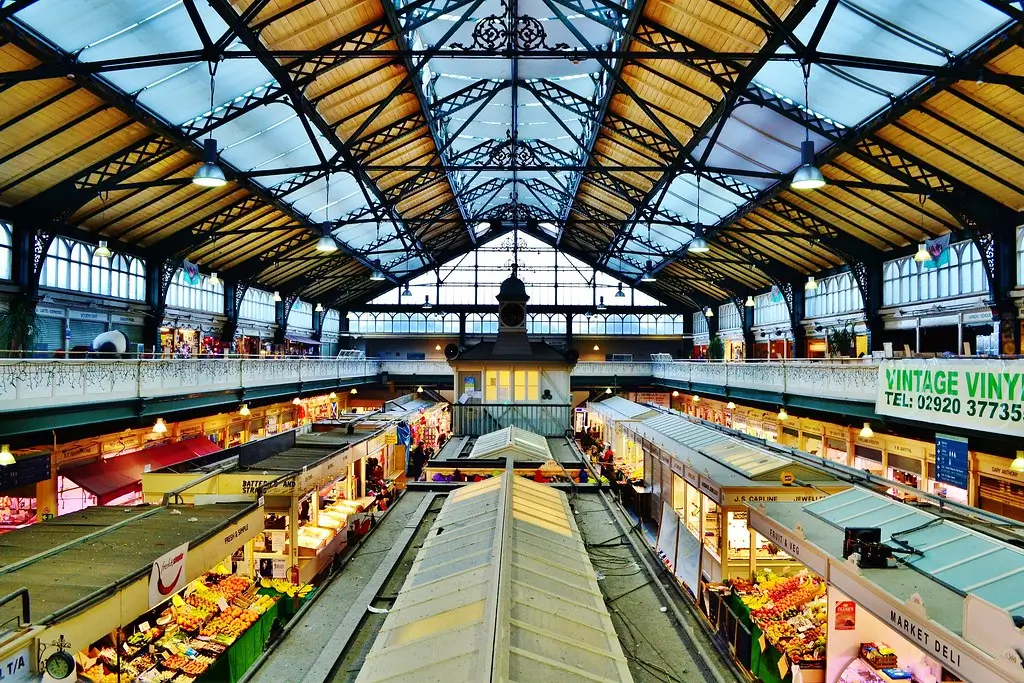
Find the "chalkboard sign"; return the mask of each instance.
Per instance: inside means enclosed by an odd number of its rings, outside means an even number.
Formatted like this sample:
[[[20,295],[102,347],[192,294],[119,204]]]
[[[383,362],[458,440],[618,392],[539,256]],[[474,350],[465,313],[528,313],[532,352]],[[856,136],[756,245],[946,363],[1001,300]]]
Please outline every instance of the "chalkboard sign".
[[[39,455],[19,458],[14,464],[0,468],[0,492],[17,487],[47,480],[51,477],[51,461],[49,453]]]
[[[935,480],[963,489],[968,489],[968,440],[962,437],[940,434],[936,434]]]

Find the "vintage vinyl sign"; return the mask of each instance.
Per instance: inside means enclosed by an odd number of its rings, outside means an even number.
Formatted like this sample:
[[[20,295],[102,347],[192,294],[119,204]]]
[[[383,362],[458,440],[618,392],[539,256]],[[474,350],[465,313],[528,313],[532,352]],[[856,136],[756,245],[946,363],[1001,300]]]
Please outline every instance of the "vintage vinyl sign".
[[[877,414],[1017,436],[1024,436],[1024,360],[992,360],[967,361],[885,360],[880,363],[875,410]]]

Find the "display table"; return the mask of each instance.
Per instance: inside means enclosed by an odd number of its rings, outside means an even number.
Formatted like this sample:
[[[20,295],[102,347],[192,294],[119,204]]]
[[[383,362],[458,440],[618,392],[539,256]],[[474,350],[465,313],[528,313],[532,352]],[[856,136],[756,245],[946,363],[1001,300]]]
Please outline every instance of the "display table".
[[[780,676],[779,662],[786,657],[765,639],[762,630],[754,623],[750,616],[750,610],[742,601],[739,595],[734,592],[724,598],[729,610],[735,614],[738,621],[743,624],[750,633],[751,646],[750,655],[750,672],[765,683],[790,683],[792,679],[792,672],[789,668],[787,663],[785,676]],[[761,650],[761,642],[766,646]]]
[[[287,623],[302,606],[315,592],[315,588],[304,596],[289,596],[272,588],[259,588],[258,595],[267,595],[279,598],[275,605],[277,610],[277,614],[282,623]]]
[[[268,608],[252,626],[240,635],[234,642],[197,681],[201,683],[237,683],[246,673],[262,654],[269,640],[272,628],[279,615],[278,603]]]

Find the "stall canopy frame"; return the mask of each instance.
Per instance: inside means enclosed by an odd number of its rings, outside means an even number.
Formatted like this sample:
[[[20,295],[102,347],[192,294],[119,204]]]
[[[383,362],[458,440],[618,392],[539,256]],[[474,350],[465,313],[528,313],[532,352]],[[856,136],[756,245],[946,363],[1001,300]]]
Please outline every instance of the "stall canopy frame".
[[[612,396],[598,402],[589,404],[603,415],[617,422],[626,421],[641,421],[655,416],[659,413],[654,409],[618,396]]]
[[[962,596],[974,594],[1005,610],[1012,615],[1024,617],[1024,551],[981,533],[869,491],[854,488],[806,505],[804,511],[842,531],[849,527],[877,527],[881,529],[882,542],[897,549],[914,549],[923,555],[896,554],[903,563]]]
[[[546,437],[512,426],[480,436],[475,443],[469,455],[469,459],[499,459],[507,456],[514,461],[546,462],[553,458]]]
[[[791,473],[796,479],[818,481],[831,478],[820,472],[799,464],[787,458],[752,446],[733,436],[673,414],[661,414],[639,424],[718,463],[752,481],[777,481],[783,472]]]
[[[441,510],[357,678],[357,683],[435,680],[457,683],[461,681],[633,681],[565,493],[513,475],[507,465],[505,474],[454,491]]]

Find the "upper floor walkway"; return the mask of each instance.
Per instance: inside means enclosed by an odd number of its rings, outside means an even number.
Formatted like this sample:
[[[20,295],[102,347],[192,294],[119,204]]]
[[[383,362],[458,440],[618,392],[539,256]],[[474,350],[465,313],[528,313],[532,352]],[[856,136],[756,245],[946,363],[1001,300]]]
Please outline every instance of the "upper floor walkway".
[[[113,404],[133,407],[136,415],[146,415],[158,409],[180,409],[168,403],[187,400],[190,408],[332,390],[374,383],[452,388],[452,370],[445,360],[372,360],[354,356],[333,358],[285,357],[218,357],[183,359],[162,358],[0,359],[0,412],[24,419],[61,410],[83,411]],[[571,385],[574,390],[625,391],[661,388],[821,410],[870,419],[877,414],[895,414],[878,408],[886,399],[887,374],[874,359],[731,362],[664,360],[643,362],[580,362],[572,368]],[[970,374],[976,368],[991,373],[993,361],[1009,376],[1024,376],[1024,359],[997,361],[964,358],[894,361],[895,367],[944,369]],[[1005,384],[1010,407],[1021,404],[1019,390],[1024,384],[1010,379]]]

